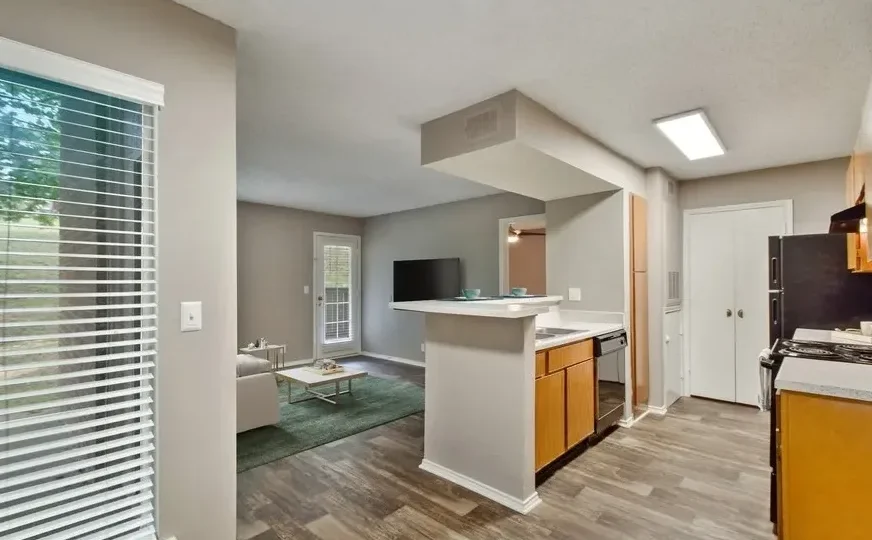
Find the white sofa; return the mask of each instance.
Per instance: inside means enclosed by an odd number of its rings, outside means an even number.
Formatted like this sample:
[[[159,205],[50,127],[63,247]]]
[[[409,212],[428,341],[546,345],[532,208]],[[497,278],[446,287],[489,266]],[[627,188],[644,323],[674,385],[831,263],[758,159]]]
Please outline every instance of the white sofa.
[[[259,427],[276,424],[279,419],[279,405],[278,388],[275,376],[271,370],[271,362],[251,355],[239,354],[237,358],[237,434]]]

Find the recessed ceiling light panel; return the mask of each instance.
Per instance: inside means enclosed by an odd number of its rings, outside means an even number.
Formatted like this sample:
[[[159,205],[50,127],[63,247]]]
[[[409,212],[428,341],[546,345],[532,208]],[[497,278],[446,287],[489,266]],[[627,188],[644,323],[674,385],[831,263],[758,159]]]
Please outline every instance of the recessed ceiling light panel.
[[[696,160],[725,154],[724,147],[702,109],[679,114],[655,120],[653,124],[690,160]]]

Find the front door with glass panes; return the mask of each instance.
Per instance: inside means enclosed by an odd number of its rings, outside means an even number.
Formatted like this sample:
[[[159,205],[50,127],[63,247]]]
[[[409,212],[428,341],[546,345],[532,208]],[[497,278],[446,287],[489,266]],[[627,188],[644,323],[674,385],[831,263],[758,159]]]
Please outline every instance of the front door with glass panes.
[[[315,359],[336,357],[360,352],[360,238],[356,236],[315,233],[314,250],[314,285]]]

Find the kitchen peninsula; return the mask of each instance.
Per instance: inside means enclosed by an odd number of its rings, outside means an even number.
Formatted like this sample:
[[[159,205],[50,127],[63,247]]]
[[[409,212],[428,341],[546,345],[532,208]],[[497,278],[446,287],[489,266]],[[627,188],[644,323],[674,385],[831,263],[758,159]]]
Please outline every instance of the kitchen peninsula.
[[[537,350],[588,340],[582,349],[591,354],[575,361],[588,361],[588,407],[591,425],[594,419],[592,352],[589,337],[622,329],[623,321],[620,314],[595,322],[584,322],[583,327],[567,323],[570,332],[537,340],[537,316],[550,317],[549,321],[560,319],[553,311],[563,297],[551,296],[541,298],[492,300],[468,302],[438,301],[394,302],[389,307],[398,310],[425,313],[426,384],[425,389],[425,442],[422,469],[469,489],[521,513],[527,513],[540,502],[536,489],[537,445],[537,373],[545,367],[545,354]],[[571,358],[564,360],[568,368]]]

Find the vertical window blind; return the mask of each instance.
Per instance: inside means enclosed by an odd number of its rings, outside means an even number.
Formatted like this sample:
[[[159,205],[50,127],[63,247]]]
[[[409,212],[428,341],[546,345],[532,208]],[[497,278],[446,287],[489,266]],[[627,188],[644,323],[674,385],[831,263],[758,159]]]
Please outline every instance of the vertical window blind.
[[[155,160],[156,108],[0,68],[0,539],[98,540],[155,538],[153,492],[154,462],[153,379],[156,360]]]

